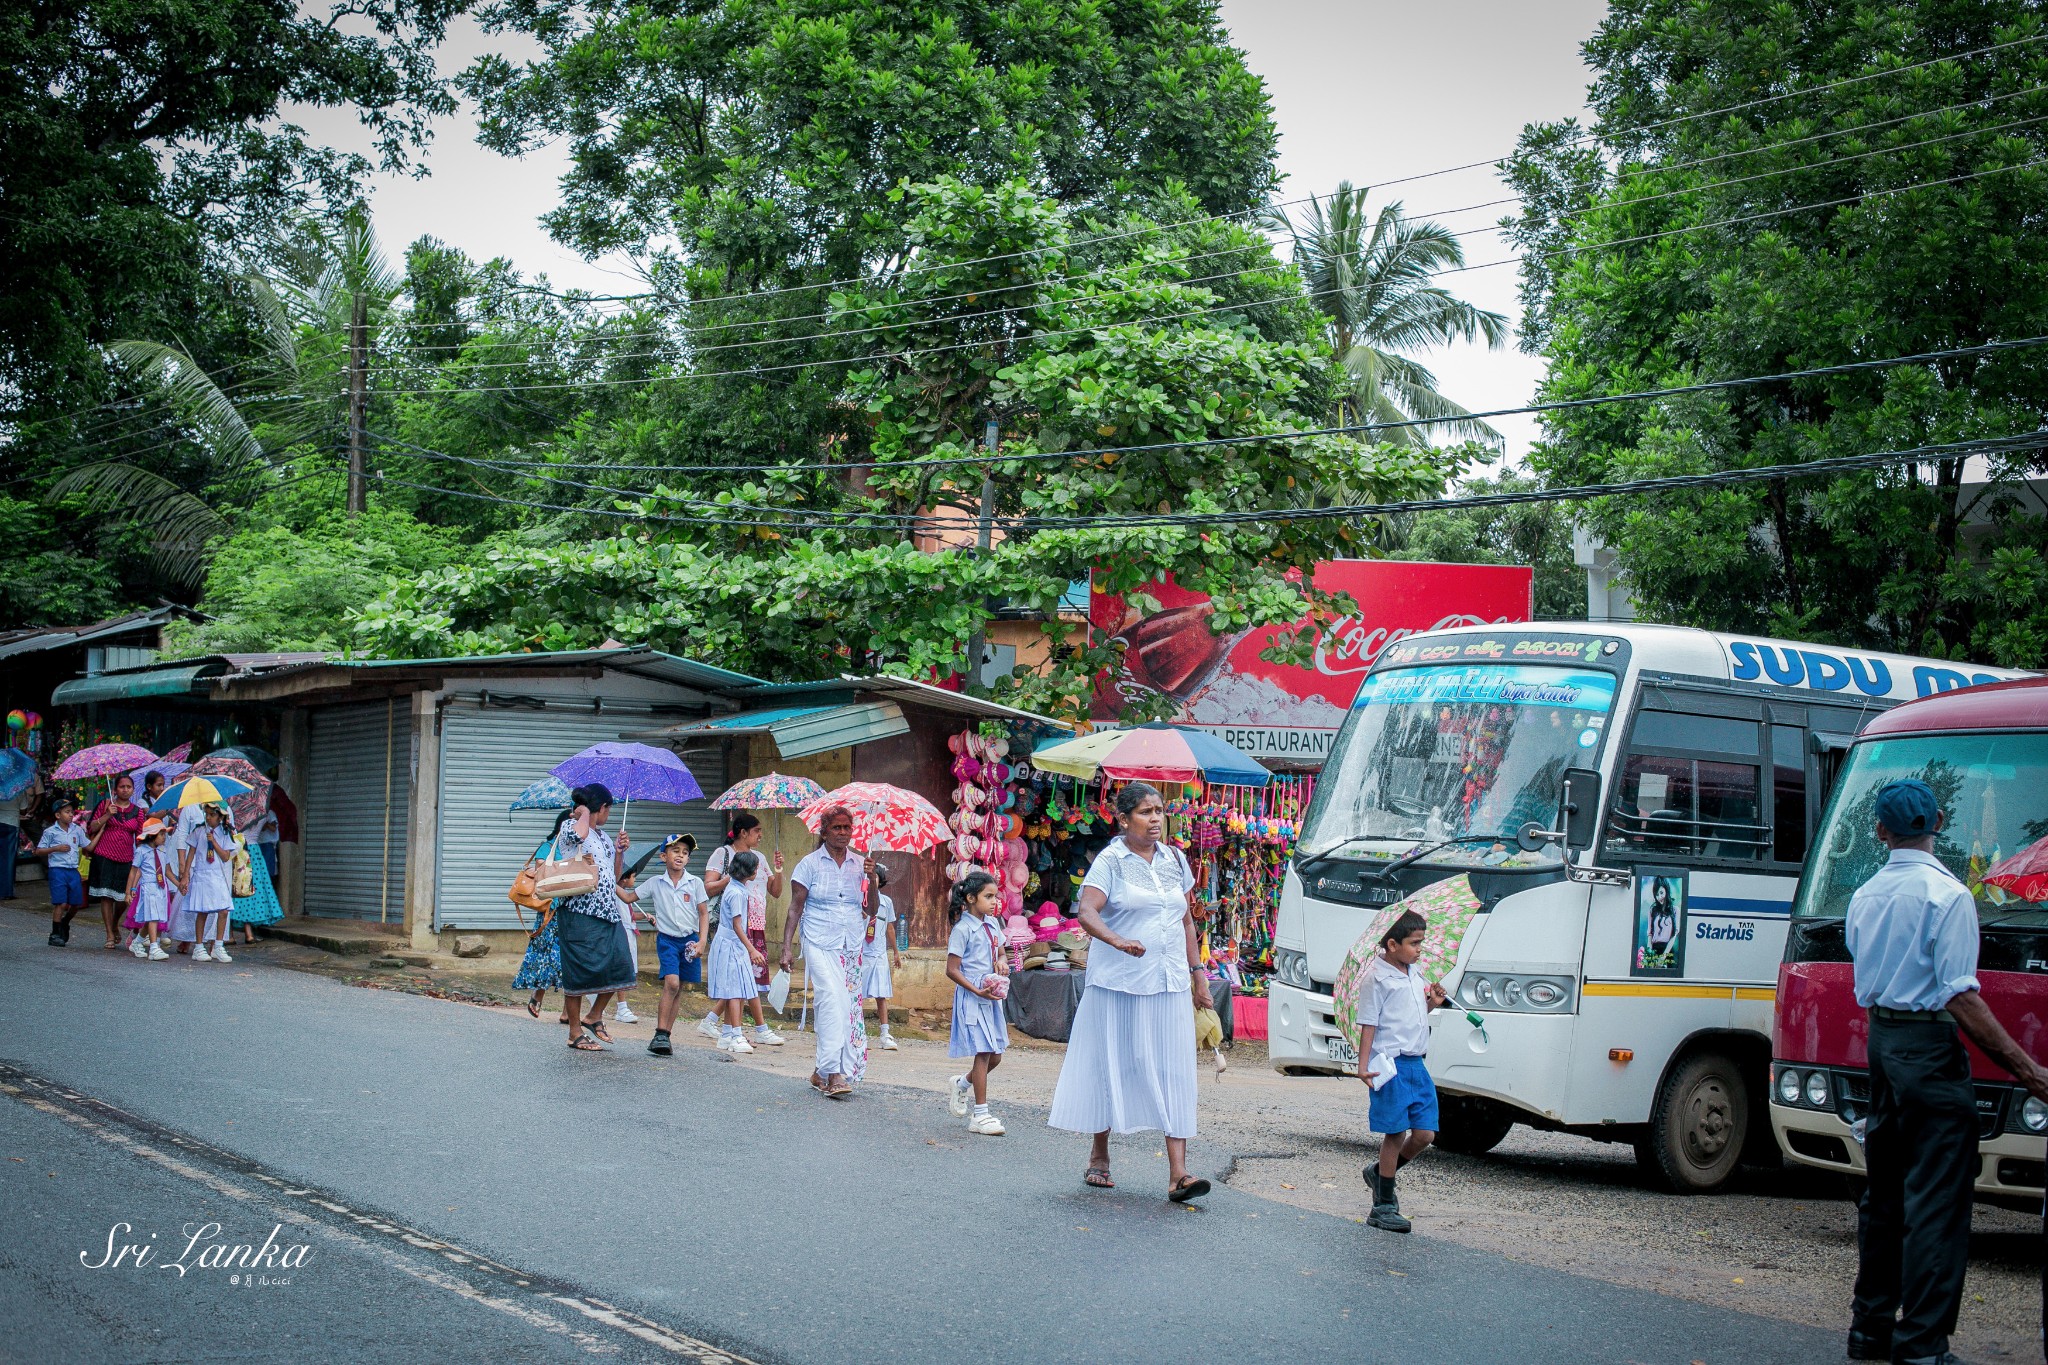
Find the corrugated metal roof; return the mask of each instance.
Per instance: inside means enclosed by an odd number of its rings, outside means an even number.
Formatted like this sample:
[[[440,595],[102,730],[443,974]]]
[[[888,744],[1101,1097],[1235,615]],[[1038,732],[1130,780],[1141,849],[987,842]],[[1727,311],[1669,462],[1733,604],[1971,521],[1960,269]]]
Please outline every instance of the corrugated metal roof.
[[[84,625],[32,628],[0,632],[0,658],[74,646],[96,640],[162,625],[176,615],[197,617],[197,613],[174,606],[165,606]]]
[[[782,757],[798,758],[860,743],[907,734],[911,728],[900,707],[889,701],[769,708],[686,722],[654,730],[628,733],[623,738],[675,746],[688,739],[765,733],[773,738]]]
[[[312,659],[262,671],[263,678],[275,678],[322,668],[370,672],[382,670],[433,670],[448,672],[589,667],[601,667],[684,686],[725,693],[762,686],[765,680],[651,649],[632,647],[616,647],[584,650],[523,652],[498,655],[392,659]]]
[[[178,667],[129,670],[70,680],[61,684],[52,692],[52,705],[80,705],[153,696],[203,695],[211,690],[211,680],[226,668],[226,664],[218,659]]]
[[[839,679],[805,683],[767,685],[745,691],[743,697],[826,695],[880,695],[938,710],[984,718],[997,718],[1069,733],[1075,729],[1071,724],[982,698],[891,675],[845,676]]]

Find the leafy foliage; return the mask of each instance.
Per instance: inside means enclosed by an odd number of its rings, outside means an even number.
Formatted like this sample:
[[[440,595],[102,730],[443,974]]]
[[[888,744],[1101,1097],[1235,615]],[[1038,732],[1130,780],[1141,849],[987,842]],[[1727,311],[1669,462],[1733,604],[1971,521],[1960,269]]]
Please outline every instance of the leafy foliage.
[[[1551,362],[1542,398],[1563,399],[2034,336],[2048,310],[2048,169],[2030,164],[2048,154],[2048,45],[1909,66],[2044,33],[2038,7],[2013,0],[1873,1],[1804,8],[1735,0],[1622,0],[1586,47],[1598,120],[1585,142],[1570,125],[1531,127],[1507,171],[1528,200],[1511,229],[1527,249],[1525,335]],[[1661,619],[2032,666],[2048,662],[2048,605],[2036,592],[2048,528],[2028,480],[2048,470],[2039,453],[1610,501],[1587,507],[1586,520],[1614,549],[1641,611]],[[1553,417],[1530,464],[1546,479],[1569,484],[1783,463],[2037,430],[2048,407],[2048,355],[2018,351],[1645,404],[1600,406]]]

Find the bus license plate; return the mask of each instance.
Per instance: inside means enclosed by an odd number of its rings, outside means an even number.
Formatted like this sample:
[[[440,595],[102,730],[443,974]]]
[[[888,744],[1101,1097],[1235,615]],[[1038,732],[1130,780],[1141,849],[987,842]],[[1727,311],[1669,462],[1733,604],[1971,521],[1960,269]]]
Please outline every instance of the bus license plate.
[[[1329,1040],[1328,1049],[1331,1060],[1352,1067],[1356,1066],[1358,1058],[1354,1047],[1344,1037],[1336,1036]]]

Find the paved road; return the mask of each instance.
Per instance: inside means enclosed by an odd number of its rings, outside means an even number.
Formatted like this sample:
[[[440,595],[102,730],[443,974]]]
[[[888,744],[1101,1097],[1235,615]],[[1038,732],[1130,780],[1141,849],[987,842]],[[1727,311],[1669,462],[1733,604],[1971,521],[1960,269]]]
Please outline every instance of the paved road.
[[[50,952],[11,915],[0,927],[0,1143],[12,1235],[0,1244],[0,1328],[60,1325],[52,1359],[148,1360],[260,1353],[270,1358],[550,1359],[565,1356],[823,1361],[1289,1360],[1515,1362],[1799,1362],[1836,1355],[1834,1335],[1539,1268],[1425,1237],[1401,1238],[1223,1188],[1197,1210],[1167,1205],[1154,1139],[1120,1140],[1115,1194],[1079,1187],[1080,1142],[1042,1128],[1042,1116],[1010,1106],[1011,1137],[970,1139],[927,1091],[873,1087],[851,1104],[826,1103],[790,1080],[694,1052],[664,1063],[635,1050],[578,1056],[521,1017],[397,993],[364,990],[258,965],[145,964],[99,951]],[[184,1225],[211,1219],[235,1242],[259,1242],[275,1222],[311,1249],[289,1285],[221,1286],[219,1275],[94,1270],[118,1221],[182,1244]],[[1220,1175],[1231,1153],[1197,1141],[1196,1166]]]

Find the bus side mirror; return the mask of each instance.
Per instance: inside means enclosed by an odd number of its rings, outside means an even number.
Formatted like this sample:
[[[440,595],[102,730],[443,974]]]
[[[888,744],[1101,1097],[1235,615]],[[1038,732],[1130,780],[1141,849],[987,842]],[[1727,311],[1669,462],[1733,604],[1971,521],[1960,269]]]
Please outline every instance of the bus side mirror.
[[[1518,844],[1524,851],[1535,852],[1561,839],[1569,852],[1592,847],[1597,830],[1599,811],[1600,778],[1596,770],[1572,767],[1563,772],[1559,808],[1554,828],[1545,830],[1535,821],[1527,822],[1518,833]]]
[[[1600,776],[1596,770],[1584,768],[1570,768],[1563,773],[1560,805],[1559,828],[1564,831],[1567,850],[1578,851],[1592,847],[1595,841],[1600,813]]]

